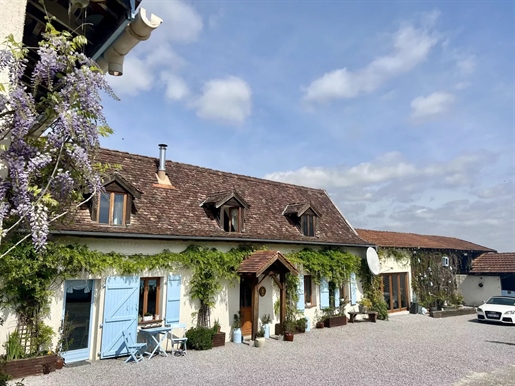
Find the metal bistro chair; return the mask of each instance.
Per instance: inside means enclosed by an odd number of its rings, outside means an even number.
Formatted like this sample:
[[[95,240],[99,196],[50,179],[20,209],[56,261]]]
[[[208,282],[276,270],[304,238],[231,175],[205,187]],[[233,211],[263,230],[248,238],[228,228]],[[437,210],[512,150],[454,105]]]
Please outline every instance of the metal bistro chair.
[[[172,349],[172,354],[179,356],[185,355],[187,351],[187,342],[188,338],[185,336],[186,328],[186,323],[171,323],[169,326],[171,329],[168,334],[170,334],[170,337]],[[174,352],[174,345],[178,346]]]
[[[132,359],[136,362],[141,361],[144,357],[143,353],[145,348],[147,347],[147,343],[136,343],[133,338],[131,332],[127,331],[122,331],[122,335],[127,349],[130,356],[125,360],[125,364]]]

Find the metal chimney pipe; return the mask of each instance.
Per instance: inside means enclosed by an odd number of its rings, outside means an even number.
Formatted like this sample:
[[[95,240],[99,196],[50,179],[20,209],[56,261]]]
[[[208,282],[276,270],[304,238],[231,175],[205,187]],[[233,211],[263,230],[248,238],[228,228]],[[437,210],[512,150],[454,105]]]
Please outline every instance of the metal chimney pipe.
[[[166,175],[166,153],[167,145],[165,144],[158,144],[160,152],[159,155],[159,159],[158,178],[161,180],[165,179]]]

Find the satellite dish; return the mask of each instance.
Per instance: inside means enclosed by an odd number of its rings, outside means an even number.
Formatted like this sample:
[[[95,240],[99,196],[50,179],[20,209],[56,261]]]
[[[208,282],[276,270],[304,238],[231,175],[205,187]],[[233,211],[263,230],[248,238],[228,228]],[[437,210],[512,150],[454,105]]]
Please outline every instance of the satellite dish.
[[[379,258],[375,249],[371,247],[370,246],[367,250],[366,255],[368,266],[370,270],[373,275],[378,275],[380,272],[380,265]]]

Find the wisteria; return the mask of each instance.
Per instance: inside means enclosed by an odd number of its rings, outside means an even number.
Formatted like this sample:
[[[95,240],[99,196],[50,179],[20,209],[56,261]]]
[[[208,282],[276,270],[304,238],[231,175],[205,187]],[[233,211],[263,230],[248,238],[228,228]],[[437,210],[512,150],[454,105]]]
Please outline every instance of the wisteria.
[[[9,83],[0,85],[0,139],[6,140],[7,146],[0,151],[0,220],[3,238],[14,230],[31,234],[34,246],[38,249],[45,248],[50,222],[78,204],[82,193],[90,193],[102,190],[100,177],[93,164],[96,151],[99,146],[99,136],[111,133],[106,123],[102,110],[100,92],[104,91],[107,95],[115,96],[95,62],[80,52],[81,47],[87,42],[83,36],[72,37],[69,33],[59,33],[49,25],[37,51],[39,59],[30,74],[26,69],[28,50],[9,36],[6,50],[0,50],[0,72],[8,74]]]

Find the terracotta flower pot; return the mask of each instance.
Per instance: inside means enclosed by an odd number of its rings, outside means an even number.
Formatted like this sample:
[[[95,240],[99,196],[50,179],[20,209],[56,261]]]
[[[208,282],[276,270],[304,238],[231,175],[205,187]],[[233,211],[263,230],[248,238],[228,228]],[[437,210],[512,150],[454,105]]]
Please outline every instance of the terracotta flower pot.
[[[289,342],[293,341],[294,337],[294,334],[290,332],[285,332],[284,335],[284,340],[287,341],[291,341]]]
[[[64,358],[63,358],[59,356],[57,358],[55,368],[56,366],[56,370],[59,370],[63,368],[64,364]]]

